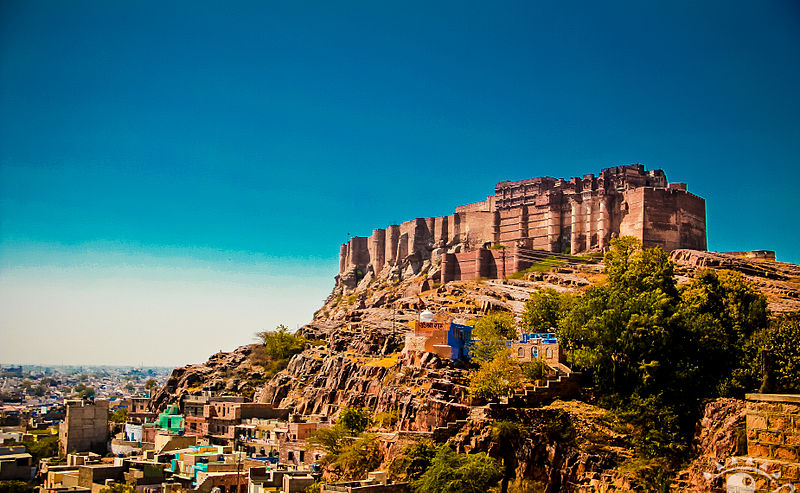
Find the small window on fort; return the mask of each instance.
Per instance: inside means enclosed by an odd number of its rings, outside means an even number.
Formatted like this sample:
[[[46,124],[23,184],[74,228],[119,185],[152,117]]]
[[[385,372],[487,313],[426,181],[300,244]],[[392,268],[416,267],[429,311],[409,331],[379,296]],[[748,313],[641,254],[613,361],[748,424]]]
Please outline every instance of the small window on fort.
[[[547,349],[546,347],[546,357],[549,358],[552,356],[552,348],[548,347]]]
[[[537,347],[531,347],[531,357],[534,358],[538,357]]]
[[[518,352],[518,356],[521,358],[525,356],[524,352],[524,348],[520,347]]]

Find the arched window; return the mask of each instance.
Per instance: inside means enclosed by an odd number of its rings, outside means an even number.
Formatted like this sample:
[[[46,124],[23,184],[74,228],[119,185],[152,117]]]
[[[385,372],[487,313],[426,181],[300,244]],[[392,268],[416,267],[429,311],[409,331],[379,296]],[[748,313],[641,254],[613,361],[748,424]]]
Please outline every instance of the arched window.
[[[524,348],[522,347],[520,347],[518,351],[518,356],[521,358],[525,357],[524,356]]]

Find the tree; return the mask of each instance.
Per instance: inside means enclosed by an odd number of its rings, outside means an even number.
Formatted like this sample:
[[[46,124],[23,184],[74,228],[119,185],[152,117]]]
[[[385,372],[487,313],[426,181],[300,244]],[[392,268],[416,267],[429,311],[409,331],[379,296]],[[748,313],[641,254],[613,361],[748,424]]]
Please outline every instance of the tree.
[[[409,443],[405,446],[396,457],[394,457],[389,465],[389,474],[397,481],[413,481],[419,479],[428,468],[436,454],[436,448],[433,442],[429,440],[420,440]]]
[[[438,448],[437,452],[430,465],[420,479],[412,483],[412,487],[416,492],[459,493],[484,493],[490,488],[496,486],[503,476],[502,468],[499,462],[484,453],[470,454],[461,454],[454,451],[447,445],[443,445]]]
[[[306,339],[301,336],[291,333],[285,325],[281,324],[272,331],[263,331],[256,334],[257,338],[262,341],[265,347],[267,356],[273,360],[281,360],[289,358],[295,354],[302,352],[305,347]]]
[[[18,480],[2,480],[0,483],[0,490],[4,493],[34,493],[37,489],[34,482],[30,482]]]
[[[343,447],[332,462],[334,466],[340,468],[343,477],[349,479],[356,479],[361,477],[370,471],[378,468],[383,458],[376,436],[372,434],[363,434]]]
[[[566,293],[560,293],[554,289],[550,288],[546,288],[533,293],[525,305],[525,310],[522,316],[522,324],[536,332],[553,332],[558,325],[559,321],[564,313],[569,311],[574,297]]]
[[[685,349],[695,353],[692,358],[701,365],[695,385],[703,388],[705,393],[742,396],[746,388],[757,385],[757,377],[743,370],[750,351],[749,341],[755,333],[767,327],[768,321],[767,298],[738,272],[705,270],[699,273],[692,282],[681,288],[681,323],[690,331],[689,336],[695,343]]]
[[[373,421],[373,412],[367,407],[357,407],[353,406],[344,408],[340,413],[338,423],[343,426],[346,430],[352,434],[357,434],[363,432],[371,426]]]
[[[158,387],[158,383],[156,379],[152,378],[151,378],[146,381],[146,382],[144,386],[145,389],[150,390],[154,389]]]
[[[109,412],[109,420],[116,423],[124,423],[127,421],[128,413],[128,409],[121,407],[113,412]]]
[[[38,464],[41,459],[50,457],[54,457],[58,455],[58,435],[47,435],[45,436],[39,436],[37,440],[23,441],[22,444],[25,448],[27,453],[32,455],[34,464]]]
[[[115,482],[100,490],[100,493],[135,493],[137,489],[133,485],[125,483],[117,483]]]
[[[250,357],[254,364],[263,365],[265,372],[265,377],[269,378],[286,367],[291,357],[303,351],[308,341],[304,337],[291,333],[287,327],[283,325],[279,325],[275,330],[256,333],[256,337],[263,345],[254,349]]]
[[[320,428],[312,433],[307,440],[308,443],[323,450],[326,455],[326,461],[334,457],[339,453],[346,441],[348,433],[343,426],[337,425],[327,428]]]
[[[536,358],[531,361],[522,364],[522,373],[525,378],[530,382],[534,382],[543,378],[546,370],[547,369],[547,365],[542,358]]]
[[[95,389],[92,387],[85,387],[85,388],[79,391],[77,396],[81,399],[85,400],[94,399],[95,395]]]
[[[494,442],[499,444],[498,450],[502,456],[502,460],[504,469],[504,473],[501,484],[501,491],[504,492],[508,490],[508,481],[513,475],[517,464],[516,457],[514,452],[519,448],[520,443],[527,438],[529,431],[524,425],[513,421],[502,420],[493,422],[491,429],[491,437]]]
[[[478,369],[470,371],[469,378],[471,396],[488,401],[495,401],[510,395],[514,389],[521,385],[522,377],[520,365],[512,358],[507,350],[491,360],[481,363]]]
[[[517,339],[516,323],[511,312],[503,311],[492,311],[479,318],[475,325],[473,332],[473,337],[483,340],[513,340]]]
[[[611,241],[611,249],[605,256],[607,283],[590,288],[572,304],[571,309],[559,319],[557,333],[574,367],[585,370],[600,392],[605,403],[620,417],[638,428],[639,433],[634,437],[641,452],[649,456],[666,455],[676,459],[685,450],[694,429],[700,402],[705,398],[743,390],[746,347],[756,330],[765,325],[767,315],[765,299],[754,286],[737,273],[703,272],[693,281],[678,290],[671,261],[661,248],[644,249],[636,238],[623,237]]]
[[[750,348],[754,348],[757,355],[751,365],[756,373],[761,373],[761,392],[790,393],[800,393],[800,312],[793,313],[781,315],[765,329],[755,334]]]

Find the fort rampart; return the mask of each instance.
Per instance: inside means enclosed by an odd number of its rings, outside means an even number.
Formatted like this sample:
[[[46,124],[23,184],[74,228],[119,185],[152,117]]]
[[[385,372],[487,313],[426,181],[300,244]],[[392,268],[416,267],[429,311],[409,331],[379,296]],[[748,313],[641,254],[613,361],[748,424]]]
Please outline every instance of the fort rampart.
[[[668,251],[681,248],[706,250],[705,200],[688,192],[684,183],[668,183],[663,170],[646,171],[642,164],[606,168],[597,176],[590,174],[568,180],[545,177],[513,182],[503,181],[496,185],[494,194],[483,201],[456,207],[454,214],[442,217],[420,218],[376,230],[369,237],[353,237],[340,248],[340,276],[351,272],[356,281],[370,270],[376,276],[386,268],[428,262],[442,264],[435,277],[445,281],[478,277],[500,277],[524,269],[520,252],[535,250],[563,253],[574,253],[606,250],[612,237],[627,235],[639,238],[646,247],[660,246]],[[481,247],[502,244],[506,249],[488,250]]]

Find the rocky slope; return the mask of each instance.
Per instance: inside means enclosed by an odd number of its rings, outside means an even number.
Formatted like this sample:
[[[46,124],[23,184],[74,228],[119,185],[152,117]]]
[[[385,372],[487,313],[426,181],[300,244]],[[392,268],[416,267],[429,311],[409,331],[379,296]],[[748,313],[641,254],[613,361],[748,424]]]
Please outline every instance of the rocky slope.
[[[214,354],[207,363],[177,368],[150,404],[157,410],[187,394],[205,390],[252,396],[257,401],[294,409],[297,413],[332,415],[347,405],[369,406],[377,413],[395,413],[397,423],[384,429],[388,450],[396,452],[404,440],[421,436],[447,440],[463,451],[485,451],[505,461],[514,471],[514,475],[537,491],[649,491],[654,473],[652,466],[633,465],[629,439],[610,424],[603,410],[580,400],[560,402],[534,409],[516,409],[500,406],[474,407],[467,391],[467,369],[429,354],[401,354],[408,323],[424,308],[464,323],[494,309],[509,310],[519,318],[532,292],[544,288],[575,292],[603,280],[602,264],[564,261],[548,272],[532,272],[517,280],[458,281],[440,285],[429,281],[424,273],[402,272],[386,277],[366,277],[357,283],[338,281],[331,295],[301,332],[307,338],[325,341],[325,346],[311,346],[291,359],[287,368],[267,381],[262,367],[254,363],[252,344],[228,353]],[[737,270],[761,287],[768,297],[772,311],[800,310],[800,266],[718,253],[678,250],[671,254],[680,281],[687,281],[702,268]],[[700,491],[706,486],[702,474],[718,459],[732,455],[740,432],[742,402],[724,399],[708,405],[696,439],[697,460],[681,474],[676,486]],[[491,422],[510,420],[524,424],[529,432],[510,448],[491,437]],[[561,419],[564,427],[552,428]]]
[[[256,345],[245,345],[229,353],[220,352],[211,356],[206,363],[202,364],[189,365],[174,369],[166,382],[151,399],[150,406],[152,410],[162,410],[169,404],[179,402],[184,395],[198,393],[202,391],[210,391],[221,394],[252,396],[256,390],[262,386],[266,380],[263,367],[253,363],[251,357]]]
[[[764,258],[749,258],[739,255],[683,249],[671,252],[670,259],[676,264],[676,273],[690,278],[701,269],[730,270],[740,272],[749,280],[756,284],[767,296],[770,310],[775,313],[788,312],[800,310],[800,265],[786,263]]]

